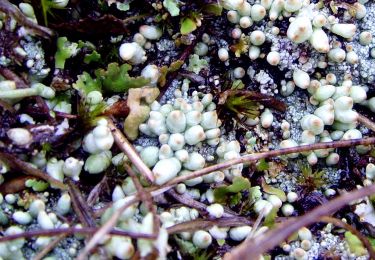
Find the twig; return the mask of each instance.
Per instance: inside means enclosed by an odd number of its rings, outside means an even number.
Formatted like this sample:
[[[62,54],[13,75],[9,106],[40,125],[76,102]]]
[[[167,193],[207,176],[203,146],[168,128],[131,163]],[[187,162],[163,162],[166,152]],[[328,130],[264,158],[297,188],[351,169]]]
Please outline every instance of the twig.
[[[186,195],[181,195],[176,192],[172,189],[171,189],[166,192],[169,195],[179,202],[192,208],[194,208],[202,212],[207,212],[207,205],[198,201],[197,201]],[[231,213],[228,209],[225,209],[223,216],[224,218],[228,218],[237,217],[236,215]]]
[[[287,148],[252,154],[248,154],[238,158],[226,161],[225,162],[210,166],[204,168],[193,172],[191,174],[180,176],[163,185],[162,187],[173,187],[179,183],[199,177],[203,176],[212,172],[222,170],[230,167],[237,164],[243,163],[248,164],[256,162],[261,159],[270,158],[294,153],[298,153],[322,149],[338,148],[354,146],[361,145],[368,145],[375,144],[375,138],[371,137],[373,138],[368,138],[348,140],[343,140],[330,142],[310,144],[308,145],[303,145],[295,147]]]
[[[375,123],[366,117],[358,113],[358,121],[369,129],[375,132]]]
[[[303,227],[308,226],[318,221],[324,215],[331,214],[352,201],[375,193],[375,184],[350,192],[348,192],[314,209],[303,216],[288,220],[271,230],[253,239],[244,242],[224,256],[224,260],[241,259],[255,259],[260,255],[264,253],[278,245],[294,232]]]
[[[127,208],[139,200],[138,196],[126,202],[125,204],[115,211],[109,220],[95,232],[91,239],[88,242],[84,248],[80,253],[77,258],[77,260],[85,260],[90,251],[110,232],[110,230],[116,226],[117,222],[121,215]],[[153,236],[152,234],[153,238],[156,238]]]
[[[29,231],[24,232],[0,237],[0,242],[5,242],[21,238],[26,238],[24,239],[31,238],[41,236],[52,236],[64,234],[68,235],[79,234],[86,234],[90,235],[96,233],[100,228],[91,228],[87,227],[85,228],[81,228],[69,227],[71,228],[48,229],[43,230],[41,229]],[[135,233],[133,232],[123,231],[115,229],[110,229],[108,234],[120,236],[125,236],[133,238],[150,239],[155,239],[155,236],[151,234]]]
[[[18,89],[23,88],[27,88],[29,87],[27,83],[24,80],[11,70],[10,69],[1,67],[0,70],[0,74],[5,78],[8,80],[14,81]]]
[[[355,228],[339,219],[327,216],[324,216],[320,218],[320,221],[334,224],[334,225],[345,229],[349,231],[353,234],[358,237],[358,238],[366,248],[370,256],[370,260],[371,259],[375,260],[375,252],[371,244],[367,238],[360,232]]]
[[[264,208],[263,208],[257,218],[252,227],[251,231],[249,235],[246,239],[247,240],[249,240],[253,238],[263,218],[265,214],[266,209]]]
[[[94,205],[94,204],[99,196],[102,190],[104,185],[107,185],[107,181],[108,179],[106,175],[105,174],[101,181],[97,184],[95,186],[90,192],[88,196],[87,200],[86,200],[89,207]]]
[[[233,217],[227,218],[223,218],[212,220],[197,219],[190,221],[180,223],[167,228],[167,230],[170,235],[173,234],[184,232],[190,232],[195,231],[201,229],[206,230],[214,226],[223,227],[233,227],[247,225],[251,226],[254,222],[253,221],[243,217],[235,216]]]
[[[51,38],[54,34],[53,31],[48,28],[39,25],[35,23],[26,17],[25,16],[21,11],[8,1],[6,0],[1,0],[0,3],[0,11],[1,11],[11,16],[20,24],[31,29],[31,32],[42,37],[47,39]]]
[[[126,163],[124,163],[124,168],[127,172],[131,178],[136,188],[138,197],[140,198],[140,200],[144,202],[148,210],[152,213],[153,217],[153,234],[158,237],[159,232],[160,224],[157,217],[156,208],[153,204],[153,199],[150,193],[144,189],[144,188],[138,179],[135,173],[131,167]]]
[[[108,121],[108,125],[112,133],[116,143],[120,149],[120,150],[124,152],[132,163],[144,177],[152,182],[154,181],[154,176],[151,170],[146,166],[137,153],[132,145],[126,138],[120,130],[116,127],[111,119],[107,119]]]
[[[56,238],[51,242],[47,244],[47,246],[42,249],[34,258],[33,256],[33,260],[40,260],[42,259],[52,250],[67,236],[66,234],[62,234]]]
[[[91,209],[87,206],[86,202],[83,198],[82,195],[78,189],[73,183],[73,182],[69,180],[68,183],[69,189],[69,193],[71,197],[74,210],[83,226],[88,227],[95,227],[96,225],[95,220],[92,216],[92,214]]]
[[[13,155],[8,153],[2,152],[0,152],[0,159],[9,165],[11,168],[20,170],[23,173],[27,175],[33,176],[40,179],[44,180],[53,186],[62,190],[67,190],[68,187],[62,182],[53,178],[47,174],[36,168],[31,167],[29,164],[17,158]]]

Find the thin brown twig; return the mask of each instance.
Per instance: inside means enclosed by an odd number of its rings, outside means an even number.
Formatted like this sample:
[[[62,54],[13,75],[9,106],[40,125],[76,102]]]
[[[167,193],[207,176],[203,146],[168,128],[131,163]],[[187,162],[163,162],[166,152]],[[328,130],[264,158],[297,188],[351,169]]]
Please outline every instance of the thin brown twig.
[[[33,256],[33,260],[41,260],[52,250],[65,238],[66,238],[67,234],[61,234],[51,242],[47,244],[47,246],[42,249],[34,258]]]
[[[171,189],[166,192],[169,195],[179,202],[192,208],[194,208],[202,212],[207,212],[207,205],[198,201],[195,200],[188,196],[184,194],[179,194],[173,189]],[[223,217],[226,218],[237,217],[237,215],[231,212],[227,209],[224,210]]]
[[[95,227],[96,225],[95,220],[92,215],[91,209],[87,206],[86,202],[83,198],[81,193],[74,183],[73,182],[69,180],[68,183],[69,189],[69,193],[72,200],[72,205],[74,210],[83,226],[88,227]]]
[[[69,188],[64,183],[58,180],[53,178],[47,174],[36,168],[31,167],[30,164],[27,163],[19,159],[15,156],[11,154],[4,152],[0,152],[0,159],[9,165],[11,168],[19,170],[24,174],[36,177],[36,178],[44,180],[53,186],[62,190],[66,190]]]
[[[118,220],[121,216],[122,213],[130,206],[139,200],[139,199],[140,198],[136,197],[134,198],[129,200],[112,214],[112,215],[106,223],[97,230],[80,253],[77,258],[77,260],[85,260],[90,251],[109,233],[111,229],[113,229],[116,225]]]
[[[360,240],[367,250],[370,256],[370,260],[371,259],[375,260],[375,252],[371,244],[367,238],[360,232],[355,228],[339,219],[332,217],[326,216],[324,216],[320,218],[320,221],[327,223],[331,223],[335,225],[336,226],[343,228],[349,231],[353,234],[358,237],[359,241]]]
[[[15,6],[8,1],[7,0],[4,0],[0,1],[0,11],[4,12],[6,14],[11,16],[20,24],[30,29],[32,33],[33,33],[47,39],[51,38],[54,34],[53,31],[46,27],[41,26],[29,19]]]
[[[103,188],[103,186],[107,185],[108,177],[105,175],[104,175],[101,181],[97,184],[94,187],[90,192],[86,200],[89,207],[93,206],[96,201],[98,198]]]
[[[139,156],[132,145],[127,139],[121,131],[116,127],[111,119],[107,119],[108,123],[108,125],[111,131],[114,138],[115,142],[120,149],[122,151],[123,151],[132,163],[144,177],[148,180],[152,182],[154,181],[154,176],[152,172],[145,164]]]
[[[255,234],[265,214],[266,209],[264,208],[263,208],[257,218],[253,225],[249,235],[246,239],[247,240],[249,240],[254,237]]]
[[[156,237],[157,235],[158,237],[160,225],[159,221],[157,217],[156,208],[153,203],[153,198],[149,192],[144,189],[144,188],[140,182],[132,168],[131,168],[129,164],[125,163],[124,164],[124,168],[127,172],[131,178],[136,188],[138,197],[140,198],[140,200],[144,202],[148,210],[152,213],[153,217],[153,235],[154,233]]]
[[[222,170],[230,167],[234,165],[242,163],[247,164],[254,163],[261,159],[275,157],[294,153],[298,153],[322,149],[338,148],[355,146],[360,145],[370,145],[375,144],[375,139],[374,137],[368,138],[348,140],[333,141],[333,142],[318,143],[306,145],[301,145],[296,147],[286,148],[251,154],[248,154],[235,159],[230,160],[195,171],[189,174],[177,177],[160,187],[173,187],[179,183],[199,177],[203,176],[212,172]]]
[[[358,113],[358,121],[369,129],[375,132],[375,123],[366,117]]]
[[[190,232],[195,231],[201,229],[206,230],[214,226],[223,227],[231,227],[249,225],[249,226],[253,225],[254,221],[248,219],[243,217],[235,216],[233,217],[227,218],[223,218],[211,220],[201,219],[197,219],[190,221],[180,223],[167,228],[168,233],[171,235],[171,234],[175,234],[183,232]]]
[[[27,83],[27,82],[16,74],[16,73],[9,69],[8,68],[0,67],[0,74],[5,78],[8,80],[14,81],[18,89],[21,88],[27,88],[29,87]]]
[[[96,233],[100,228],[94,228],[90,227],[80,228],[71,227],[69,228],[48,229],[42,230],[41,229],[35,230],[27,231],[20,233],[9,235],[4,236],[0,237],[0,242],[5,242],[21,238],[26,238],[24,239],[31,238],[41,236],[52,236],[64,234],[68,235],[79,234],[85,234],[90,235]],[[155,236],[152,234],[137,233],[125,231],[114,229],[110,229],[108,234],[120,236],[125,236],[130,237],[136,239],[136,238],[147,239],[155,239]]]
[[[292,219],[286,221],[276,227],[257,237],[244,242],[225,255],[223,260],[242,259],[256,259],[257,257],[278,245],[297,230],[305,226],[308,226],[318,221],[323,216],[334,213],[343,206],[353,201],[375,193],[375,184],[353,191],[348,192],[314,209],[305,215]]]

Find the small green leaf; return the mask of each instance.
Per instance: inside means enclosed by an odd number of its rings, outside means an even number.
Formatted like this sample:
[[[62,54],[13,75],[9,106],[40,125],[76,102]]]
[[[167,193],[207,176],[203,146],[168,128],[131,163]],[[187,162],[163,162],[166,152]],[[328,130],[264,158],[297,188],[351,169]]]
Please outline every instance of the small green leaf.
[[[277,208],[273,208],[270,213],[266,216],[264,221],[264,225],[270,228],[271,228],[275,225],[275,221],[277,216],[277,213],[278,209]]]
[[[76,55],[79,49],[77,43],[71,42],[68,41],[67,37],[59,37],[57,40],[57,50],[55,54],[55,67],[59,69],[64,69],[65,63],[66,60]]]
[[[124,92],[131,88],[135,88],[142,87],[150,83],[150,80],[143,77],[131,77],[128,73],[132,68],[132,66],[128,64],[123,64],[120,66],[116,63],[110,63],[107,68],[107,70],[101,69],[95,71],[97,78],[101,80],[103,87],[104,91],[119,93]]]
[[[88,64],[92,62],[96,62],[100,60],[101,59],[101,55],[96,51],[94,50],[92,53],[88,54],[85,55],[84,59],[84,63]]]
[[[273,195],[275,195],[283,202],[287,201],[286,200],[286,195],[284,191],[280,189],[276,188],[265,183],[265,182],[263,179],[262,186],[262,187],[265,193]]]
[[[164,87],[166,83],[167,79],[166,78],[168,74],[169,73],[177,71],[179,69],[180,69],[184,62],[182,60],[178,60],[173,62],[172,62],[169,67],[165,66],[165,65],[159,68],[160,76],[158,80],[158,84],[160,87]]]
[[[257,201],[262,197],[262,193],[260,187],[261,186],[254,186],[249,189],[249,204],[251,205],[255,203]]]
[[[50,185],[46,182],[34,179],[29,179],[25,182],[25,186],[33,189],[34,191],[39,192],[46,190],[49,186]]]
[[[178,245],[180,250],[182,253],[191,255],[195,254],[198,250],[198,248],[194,246],[194,244],[192,242],[181,239],[177,236],[174,236],[175,240]]]
[[[178,5],[178,1],[176,0],[164,0],[163,3],[163,5],[168,11],[172,17],[177,16],[180,14],[180,10]]]
[[[101,91],[102,85],[101,87],[101,82],[96,79],[93,79],[87,72],[83,72],[83,74],[78,76],[77,82],[73,83],[73,88],[79,91],[81,95],[85,97],[86,95],[92,91]]]
[[[219,188],[214,189],[214,197],[216,202],[225,202],[227,198],[227,195],[232,195],[240,192],[250,188],[251,186],[250,181],[246,178],[242,177],[238,176],[240,177],[234,177],[231,185],[227,186],[217,187]]]
[[[265,159],[262,159],[258,161],[256,165],[257,172],[258,171],[264,171],[269,169],[269,166],[268,162],[265,161]]]
[[[195,22],[192,19],[188,18],[182,18],[181,22],[181,26],[180,30],[181,34],[185,35],[190,33],[196,30],[197,26]]]
[[[211,14],[216,16],[220,16],[222,13],[223,8],[222,7],[220,4],[216,4],[212,3],[210,4],[208,4],[204,6],[202,10],[204,13]]]
[[[241,81],[243,80],[237,80],[233,81],[231,88],[231,90],[240,90],[244,88],[245,86],[243,82]]]
[[[123,12],[130,10],[130,6],[129,3],[126,3],[116,2],[116,8],[121,11],[125,11]]]
[[[197,54],[193,54],[189,56],[189,65],[187,69],[189,71],[191,71],[195,73],[195,74],[199,74],[200,71],[205,68],[208,68],[208,62],[204,59],[200,59],[198,55]]]
[[[367,254],[367,250],[363,247],[362,242],[358,239],[359,238],[350,232],[348,231],[346,232],[345,233],[345,239],[348,244],[350,252],[357,256],[357,257],[362,256]]]

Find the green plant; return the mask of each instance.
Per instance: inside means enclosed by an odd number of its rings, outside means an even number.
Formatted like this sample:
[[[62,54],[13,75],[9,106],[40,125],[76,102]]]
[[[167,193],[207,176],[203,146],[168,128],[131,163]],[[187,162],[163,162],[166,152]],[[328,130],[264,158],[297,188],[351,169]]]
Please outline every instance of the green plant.
[[[228,90],[220,94],[219,100],[219,104],[224,105],[225,108],[234,113],[238,116],[239,114],[253,119],[259,116],[259,104],[256,100],[257,93],[250,91]]]
[[[241,177],[234,177],[234,178],[231,185],[226,186],[222,186],[214,189],[214,197],[216,202],[223,203],[229,202],[231,206],[234,206],[240,203],[242,196],[241,192],[250,189],[251,185],[249,180],[247,178]]]
[[[326,182],[325,178],[324,177],[325,171],[321,170],[322,171],[313,171],[310,165],[308,164],[301,164],[299,167],[301,171],[301,173],[297,178],[297,182],[308,191],[313,191],[313,190],[321,188]]]

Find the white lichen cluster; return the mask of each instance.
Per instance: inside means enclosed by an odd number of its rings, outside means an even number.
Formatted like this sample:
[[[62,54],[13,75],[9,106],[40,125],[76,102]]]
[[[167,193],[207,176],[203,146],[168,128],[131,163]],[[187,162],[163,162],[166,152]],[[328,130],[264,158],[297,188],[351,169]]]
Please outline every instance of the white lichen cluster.
[[[136,33],[133,37],[133,42],[127,42],[122,44],[119,49],[119,55],[123,60],[135,65],[139,64],[144,63],[147,59],[146,53],[144,49],[150,49],[151,44],[148,40],[158,40],[162,35],[161,29],[155,26],[151,25],[142,25],[139,29],[139,33]]]
[[[111,131],[108,126],[108,122],[104,119],[98,120],[97,126],[84,137],[82,145],[85,151],[91,154],[86,160],[84,168],[88,173],[94,174],[101,173],[111,165],[112,154],[110,150],[114,142],[114,139],[112,135]]]
[[[301,127],[303,131],[300,140],[298,140],[300,144],[312,144],[318,142],[330,142],[334,140],[346,140],[362,138],[362,133],[356,129],[358,122],[358,113],[352,109],[355,103],[360,104],[366,104],[367,95],[366,91],[366,87],[356,85],[349,79],[344,80],[339,86],[334,86],[337,84],[335,75],[329,73],[327,77],[319,80],[310,80],[309,76],[304,80],[298,83],[307,85],[307,90],[310,94],[310,103],[317,106],[313,114],[306,114],[300,121]],[[323,149],[316,151],[304,154],[307,158],[308,162],[312,165],[316,164],[319,158],[326,158],[327,165],[334,165],[338,163],[340,156],[331,149]],[[280,148],[293,147],[298,145],[297,140],[289,139],[289,134],[285,134],[290,129],[286,121],[282,127],[284,134],[285,140],[280,143]],[[363,153],[370,149],[360,145],[357,150]],[[288,157],[293,158],[298,156],[297,154],[292,154]],[[333,131],[326,130],[327,127],[332,128]]]
[[[139,126],[139,130],[145,135],[158,138],[160,146],[150,146],[139,149],[140,155],[148,167],[152,168],[155,178],[155,183],[159,185],[164,184],[178,175],[184,175],[196,170],[201,169],[205,166],[206,159],[199,152],[188,152],[188,146],[196,146],[206,142],[210,146],[216,146],[220,141],[220,128],[221,123],[215,110],[216,106],[212,101],[212,94],[207,94],[203,95],[195,92],[189,101],[186,93],[182,94],[187,98],[183,98],[181,91],[176,91],[177,96],[173,103],[169,103],[162,105],[155,101],[151,104],[151,110],[148,120]],[[198,181],[203,182],[202,178],[189,182],[193,187]]]

